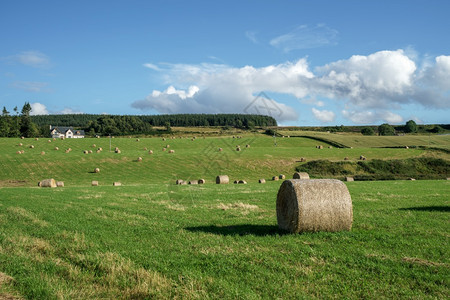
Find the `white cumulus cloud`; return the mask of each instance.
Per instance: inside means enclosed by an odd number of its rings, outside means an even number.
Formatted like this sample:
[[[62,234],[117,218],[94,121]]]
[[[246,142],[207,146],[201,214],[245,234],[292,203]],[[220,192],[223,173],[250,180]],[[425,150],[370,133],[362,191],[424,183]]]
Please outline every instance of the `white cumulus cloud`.
[[[322,122],[333,122],[339,114],[357,124],[366,124],[381,121],[392,123],[399,123],[403,121],[403,117],[391,111],[400,111],[404,104],[416,104],[437,109],[450,107],[450,56],[439,56],[429,63],[418,67],[417,63],[400,49],[395,51],[379,51],[366,56],[356,55],[344,60],[337,61],[318,67],[311,71],[307,60],[303,58],[296,61],[260,67],[246,66],[238,68],[222,64],[177,64],[159,63],[157,68],[149,67],[160,72],[169,88],[162,91],[155,90],[144,99],[134,102],[131,106],[143,110],[153,109],[163,113],[245,113],[246,108],[253,103],[261,92],[294,96],[303,105],[310,105],[318,107],[325,107],[324,100],[340,102],[346,107],[345,112],[311,109],[312,116]],[[276,99],[271,99],[272,108],[264,110],[253,109],[258,113],[271,115],[274,111],[282,112],[272,116],[280,122],[298,120],[298,112],[292,107]]]
[[[32,109],[30,113],[30,115],[48,115],[49,113],[45,105],[38,102],[34,102],[36,103],[30,103],[30,105]]]
[[[335,116],[336,116],[334,112],[326,110],[319,110],[315,108],[312,108],[312,112],[314,117],[318,120],[323,123],[331,122],[335,120]]]

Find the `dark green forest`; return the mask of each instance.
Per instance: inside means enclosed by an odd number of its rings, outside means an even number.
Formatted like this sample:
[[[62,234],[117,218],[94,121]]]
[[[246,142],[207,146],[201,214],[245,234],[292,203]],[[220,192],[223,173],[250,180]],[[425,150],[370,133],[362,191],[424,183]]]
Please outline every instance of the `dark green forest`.
[[[91,136],[100,135],[117,135],[145,134],[150,135],[171,132],[171,127],[198,127],[221,126],[227,128],[253,129],[259,127],[277,126],[277,121],[273,118],[268,116],[243,114],[185,114],[163,115],[136,115],[138,116],[124,115],[68,114],[64,115],[38,115],[34,116],[30,115],[32,109],[29,103],[25,103],[21,111],[15,106],[14,113],[9,112],[4,106],[0,119],[0,137],[18,137],[22,136],[27,137],[48,136],[50,125],[54,127],[60,126],[65,127],[71,127],[84,130],[86,134]]]

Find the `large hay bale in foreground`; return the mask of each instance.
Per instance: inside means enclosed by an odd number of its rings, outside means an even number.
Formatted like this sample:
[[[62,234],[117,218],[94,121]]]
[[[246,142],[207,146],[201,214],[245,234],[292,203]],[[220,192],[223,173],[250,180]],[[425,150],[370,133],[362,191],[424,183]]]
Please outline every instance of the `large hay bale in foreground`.
[[[327,231],[331,232],[345,230],[350,230],[353,222],[352,201],[346,185],[341,181],[333,179],[300,180],[295,179],[283,181],[278,192],[276,206],[278,226],[282,229],[286,230],[292,233],[306,232]]]
[[[62,181],[57,181],[56,183],[57,187],[64,187],[64,182]]]
[[[305,172],[297,172],[293,174],[293,179],[300,179],[305,180],[310,179],[309,174]]]
[[[216,184],[228,184],[229,182],[229,177],[226,175],[220,175],[216,177]]]
[[[97,181],[92,181],[91,184],[93,186],[98,186],[99,184],[99,182]]]
[[[38,185],[40,187],[49,187],[53,188],[57,187],[56,182],[53,178],[49,179],[45,179],[39,182]]]

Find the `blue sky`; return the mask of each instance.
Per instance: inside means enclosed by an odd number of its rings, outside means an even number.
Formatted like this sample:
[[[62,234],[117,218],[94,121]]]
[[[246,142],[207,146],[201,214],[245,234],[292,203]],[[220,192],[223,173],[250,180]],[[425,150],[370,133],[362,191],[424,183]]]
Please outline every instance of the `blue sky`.
[[[450,123],[450,41],[448,37],[450,0],[406,1],[319,1],[114,1],[0,1],[0,106],[12,111],[15,106],[21,107],[26,101],[32,104],[34,114],[76,113],[115,114],[219,113],[265,113],[273,115],[282,125],[301,125],[402,124],[411,119],[419,123]]]

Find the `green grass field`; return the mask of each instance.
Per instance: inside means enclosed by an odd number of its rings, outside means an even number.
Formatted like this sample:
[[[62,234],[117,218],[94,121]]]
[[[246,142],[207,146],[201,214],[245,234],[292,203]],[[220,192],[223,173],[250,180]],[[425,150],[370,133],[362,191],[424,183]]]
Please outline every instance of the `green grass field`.
[[[34,140],[0,139],[0,298],[49,299],[145,299],[158,298],[213,299],[262,299],[361,298],[446,299],[450,297],[449,223],[450,203],[450,180],[347,182],[353,203],[354,225],[351,232],[288,234],[278,230],[275,207],[276,195],[281,182],[268,181],[265,185],[258,184],[256,180],[284,173],[290,178],[301,157],[339,161],[347,156],[354,160],[363,154],[369,159],[407,158],[428,156],[448,158],[445,153],[414,149],[386,149],[363,147],[316,150],[317,141],[306,138],[277,138],[277,147],[271,137],[246,135],[241,140],[228,137],[163,140],[159,138],[139,139],[111,139],[112,147],[120,147],[122,154],[109,153],[109,139],[60,140],[50,142],[46,139]],[[218,174],[228,174],[231,180],[246,179],[247,185],[217,185],[212,182]],[[37,188],[37,182],[47,177],[65,181],[65,188]],[[175,178],[190,179],[206,178],[206,185],[176,186]],[[100,153],[83,154],[83,150],[94,150],[98,147],[105,149]],[[168,143],[175,154],[161,151]],[[112,187],[112,181],[122,181],[123,187]],[[91,187],[91,180],[98,180],[101,186]],[[101,173],[93,173],[94,167],[100,167]],[[234,151],[238,143],[243,151]],[[63,153],[69,147],[74,151]],[[23,149],[25,154],[15,154]]]

